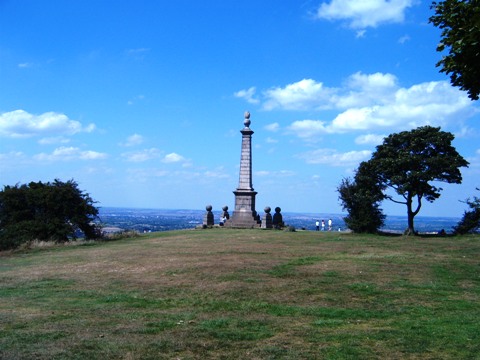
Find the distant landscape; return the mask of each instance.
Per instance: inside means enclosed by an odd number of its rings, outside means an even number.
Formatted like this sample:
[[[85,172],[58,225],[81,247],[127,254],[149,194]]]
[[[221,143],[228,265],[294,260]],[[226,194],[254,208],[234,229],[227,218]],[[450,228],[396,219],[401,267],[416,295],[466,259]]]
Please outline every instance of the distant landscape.
[[[126,230],[134,230],[140,232],[151,232],[187,229],[194,228],[202,223],[205,210],[189,210],[153,209],[119,208],[105,207],[100,209],[100,221],[106,228]],[[333,230],[338,231],[345,231],[347,228],[343,220],[344,214],[336,214],[322,213],[324,214],[282,212],[284,221],[288,225],[294,226],[296,229],[315,230],[315,221],[332,219],[333,223]],[[461,218],[451,217],[433,217],[417,216],[415,219],[415,227],[417,231],[424,233],[437,232],[443,229],[450,234],[453,228]],[[396,232],[402,232],[407,226],[407,220],[406,216],[387,216],[383,231]],[[221,209],[214,210],[215,222],[217,225],[220,217]],[[260,212],[260,217],[264,214]]]

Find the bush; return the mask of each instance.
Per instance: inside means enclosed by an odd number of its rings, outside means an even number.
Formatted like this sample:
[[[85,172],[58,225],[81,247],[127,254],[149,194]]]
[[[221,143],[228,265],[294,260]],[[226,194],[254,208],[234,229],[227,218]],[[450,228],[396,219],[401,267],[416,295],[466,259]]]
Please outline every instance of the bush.
[[[32,182],[26,185],[5,186],[0,193],[0,250],[12,249],[32,240],[61,242],[65,242],[76,238],[79,231],[88,239],[94,239],[101,236],[100,230],[93,222],[98,216],[98,209],[93,206],[94,202],[89,195],[79,190],[77,183],[72,180],[64,182],[56,180],[52,183]]]
[[[474,197],[473,200],[468,199],[464,202],[467,203],[471,210],[469,211],[465,211],[462,218],[458,224],[454,228],[454,233],[459,235],[470,233],[475,233],[479,231],[480,227],[480,198]]]

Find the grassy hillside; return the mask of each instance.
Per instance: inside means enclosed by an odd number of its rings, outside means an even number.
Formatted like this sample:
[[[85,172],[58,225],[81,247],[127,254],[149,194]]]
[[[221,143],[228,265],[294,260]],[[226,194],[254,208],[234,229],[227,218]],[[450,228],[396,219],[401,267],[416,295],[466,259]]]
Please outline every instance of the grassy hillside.
[[[479,359],[480,349],[480,237],[415,238],[368,236],[339,233],[212,229],[168,232],[114,242],[58,247],[21,253],[0,255],[0,359],[359,359]]]

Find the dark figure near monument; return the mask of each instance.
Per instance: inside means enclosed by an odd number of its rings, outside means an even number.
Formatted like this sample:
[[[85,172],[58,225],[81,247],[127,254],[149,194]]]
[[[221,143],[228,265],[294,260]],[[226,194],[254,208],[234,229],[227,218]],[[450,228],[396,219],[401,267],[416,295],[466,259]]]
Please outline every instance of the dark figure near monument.
[[[214,215],[212,211],[212,207],[211,205],[207,205],[206,208],[206,212],[203,219],[203,226],[204,228],[209,227],[214,225]]]
[[[275,213],[273,216],[273,218],[272,223],[274,228],[279,229],[284,227],[283,218],[281,212],[280,214],[281,210],[280,206],[275,208]]]
[[[230,216],[228,212],[228,206],[223,206],[222,209],[223,211],[221,215],[220,216],[220,220],[219,225],[222,226],[223,226],[226,221],[230,218]]]
[[[261,228],[271,229],[273,227],[272,222],[272,215],[269,213],[271,212],[271,208],[268,206],[264,208],[265,213],[261,221]]]
[[[222,213],[222,217],[225,219],[223,220],[227,220],[231,217],[230,216],[228,212],[228,206],[224,206],[222,208],[223,212]]]

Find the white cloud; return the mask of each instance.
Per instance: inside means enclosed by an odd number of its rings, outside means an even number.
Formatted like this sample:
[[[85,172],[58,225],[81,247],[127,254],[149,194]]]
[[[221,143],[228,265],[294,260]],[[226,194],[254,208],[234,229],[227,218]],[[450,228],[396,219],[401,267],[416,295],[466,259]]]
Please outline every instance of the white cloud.
[[[383,143],[383,139],[387,136],[385,135],[371,134],[368,134],[359,136],[355,139],[355,143],[361,145],[378,145],[382,143]]]
[[[284,109],[287,110],[305,110],[313,108],[319,109],[327,107],[330,105],[330,98],[333,94],[335,90],[324,87],[323,83],[310,79],[305,79],[288,85],[283,88],[279,87],[272,88],[263,92],[266,99],[263,105],[264,110]]]
[[[278,143],[278,140],[274,139],[270,137],[267,137],[265,141],[266,141],[266,143],[274,144],[272,143]]]
[[[60,113],[48,112],[38,115],[31,114],[23,110],[14,110],[16,111],[7,112],[0,114],[0,136],[19,138],[26,138],[36,136],[54,135],[61,136],[73,135],[80,132],[92,132],[95,128],[95,124],[90,124],[85,127],[78,121],[69,119],[66,115]]]
[[[259,100],[255,98],[254,97],[256,90],[256,88],[255,87],[251,87],[248,89],[239,91],[234,93],[234,96],[238,98],[241,98],[245,99],[248,103],[254,104],[258,104],[259,102]]]
[[[296,121],[291,124],[287,129],[292,132],[301,138],[312,138],[322,134],[331,132],[326,124],[326,122],[318,120],[299,120],[301,121]]]
[[[295,176],[295,172],[289,170],[269,171],[264,170],[254,171],[254,175],[260,177],[268,177],[273,178],[288,177]]]
[[[394,96],[394,90],[398,89],[397,79],[394,75],[381,73],[367,74],[358,72],[348,77],[343,88],[338,88],[326,87],[323,83],[310,79],[306,79],[281,87],[272,88],[263,92],[264,97],[263,108],[266,110],[321,110],[335,108],[346,108],[354,106],[363,105],[363,106],[380,101],[385,101]]]
[[[280,127],[279,123],[275,122],[276,123],[267,124],[269,125],[264,126],[264,129],[271,132],[277,132],[280,128]]]
[[[150,53],[150,49],[148,48],[135,48],[133,49],[127,49],[126,52],[127,56],[135,60],[142,60]]]
[[[230,175],[224,172],[223,169],[219,169],[213,171],[211,170],[205,171],[203,174],[204,177],[209,178],[225,179],[230,177]]]
[[[387,128],[402,129],[413,128],[425,125],[444,126],[450,122],[458,122],[458,118],[465,118],[470,113],[471,103],[465,93],[453,88],[446,80],[437,82],[427,82],[415,85],[408,88],[383,87],[384,95],[379,95],[376,104],[371,104],[374,99],[367,91],[360,92],[359,96],[367,106],[359,107],[352,107],[341,113],[333,120],[329,127],[333,132],[345,132],[353,130],[365,130]],[[339,104],[345,105],[345,101],[339,100]]]
[[[44,145],[61,144],[65,144],[70,142],[70,139],[67,138],[62,136],[57,136],[59,137],[51,137],[43,138],[38,141],[39,144]]]
[[[23,63],[19,63],[18,66],[20,68],[29,68],[34,66],[34,64],[32,63],[27,62]]]
[[[155,159],[160,157],[162,152],[159,149],[155,148],[152,148],[148,149],[144,149],[140,151],[136,151],[132,152],[124,153],[122,155],[127,161],[132,162],[144,162],[150,160]]]
[[[12,151],[8,153],[0,153],[0,164],[4,164],[3,163],[8,161],[11,162],[16,161],[22,159],[22,160],[25,159],[25,155],[23,152],[17,151]]]
[[[128,105],[132,105],[138,102],[139,101],[141,101],[145,99],[145,96],[143,95],[138,95],[129,100],[127,102]]]
[[[127,137],[126,141],[121,145],[128,147],[130,147],[142,144],[144,141],[143,135],[142,137],[141,135],[134,133],[136,134],[130,135],[132,136]]]
[[[309,164],[318,164],[334,166],[355,166],[362,161],[369,159],[371,155],[371,151],[367,150],[359,151],[352,151],[344,153],[340,153],[334,149],[318,149],[313,151],[305,152],[296,156],[302,159]]]
[[[347,108],[357,106],[366,106],[371,104],[382,103],[392,100],[395,95],[395,91],[398,89],[397,78],[391,74],[376,73],[372,74],[365,74],[358,72],[347,78],[344,89],[339,89],[338,94],[333,97],[331,101],[338,108]]]
[[[348,27],[354,29],[364,29],[370,27],[374,28],[385,23],[401,23],[404,21],[406,9],[413,6],[416,2],[415,0],[331,0],[330,3],[322,3],[317,10],[316,17],[319,19],[324,19],[333,21],[338,20],[345,22]]]
[[[408,35],[403,35],[405,36],[400,37],[398,41],[398,43],[403,44],[409,41],[410,40],[410,36]]]
[[[366,31],[365,29],[360,29],[362,30],[357,30],[356,33],[355,37],[357,38],[361,38],[365,37]]]
[[[98,160],[105,159],[109,156],[107,154],[94,151],[83,151],[78,148],[74,147],[59,147],[50,154],[45,153],[41,153],[34,156],[34,159],[40,161],[61,161],[84,160]]]
[[[263,108],[269,109],[278,108],[288,110],[294,109],[312,111],[325,109],[338,110],[332,121],[310,119],[294,121],[287,129],[304,139],[309,139],[324,133],[344,133],[361,130],[363,131],[402,130],[425,125],[444,126],[450,123],[458,124],[458,120],[468,118],[474,111],[472,103],[464,93],[456,88],[452,87],[448,81],[436,81],[420,83],[407,88],[400,87],[398,80],[394,75],[381,73],[365,74],[359,72],[349,76],[341,88],[328,88],[313,80],[303,81],[264,93],[266,97]],[[265,127],[271,130],[277,130],[280,126],[276,123]]]
[[[182,156],[178,154],[174,153],[172,153],[165,155],[165,156],[162,161],[162,162],[167,163],[173,163],[185,161],[185,158]]]

